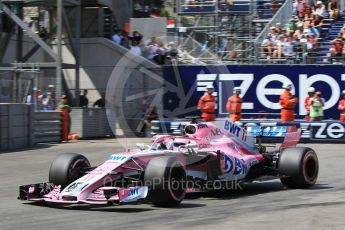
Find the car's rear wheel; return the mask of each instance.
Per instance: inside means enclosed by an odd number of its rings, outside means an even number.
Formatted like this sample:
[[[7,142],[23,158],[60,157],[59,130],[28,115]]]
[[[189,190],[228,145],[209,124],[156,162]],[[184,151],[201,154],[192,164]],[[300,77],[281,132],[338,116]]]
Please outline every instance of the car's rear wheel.
[[[56,185],[61,185],[62,189],[68,185],[74,181],[85,175],[85,169],[90,167],[90,163],[86,157],[82,155],[74,153],[65,153],[56,157],[54,161],[52,162],[49,173],[49,182],[50,182]]]
[[[280,156],[278,165],[279,173],[281,176],[281,181],[286,187],[293,188],[308,188],[312,186],[316,183],[318,175],[319,167],[318,159],[316,154],[314,150],[310,148],[300,147],[294,148],[289,148],[283,151]]]
[[[144,177],[144,182],[147,187],[148,185],[149,191],[148,198],[154,205],[168,207],[175,206],[181,203],[185,196],[186,190],[186,174],[185,169],[181,162],[175,157],[159,157],[151,160],[148,164],[145,170]]]

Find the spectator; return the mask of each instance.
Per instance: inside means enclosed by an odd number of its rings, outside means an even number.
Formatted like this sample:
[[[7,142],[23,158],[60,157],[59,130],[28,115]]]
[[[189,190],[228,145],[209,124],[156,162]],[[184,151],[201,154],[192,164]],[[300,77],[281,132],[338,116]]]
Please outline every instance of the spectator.
[[[121,43],[122,38],[120,30],[116,29],[114,31],[114,35],[113,33],[112,39],[115,43],[120,45]]]
[[[106,104],[105,95],[105,94],[103,91],[101,94],[101,98],[96,101],[93,105],[93,107],[104,108]]]
[[[310,121],[322,121],[323,117],[323,108],[325,104],[325,99],[321,97],[322,95],[323,94],[319,91],[317,92],[316,92],[314,96],[310,101]]]
[[[340,33],[341,36],[344,41],[345,39],[345,23]]]
[[[266,39],[264,39],[261,45],[261,53],[265,56],[267,56],[267,58],[271,58],[273,54],[273,48],[274,42],[273,35],[270,33],[269,33]]]
[[[156,64],[160,65],[164,65],[164,62],[165,56],[162,51],[161,49],[157,49],[156,52],[155,57],[154,55],[153,60]]]
[[[56,103],[50,92],[48,92],[46,97],[42,99],[43,110],[46,111],[50,111],[55,110],[56,106]]]
[[[298,25],[298,29],[295,31],[294,36],[297,36],[298,39],[301,39],[304,33],[303,23],[299,23]]]
[[[158,46],[156,38],[152,38],[150,43],[148,43],[147,50],[147,59],[152,60],[153,60],[153,59],[157,52]]]
[[[287,27],[287,35],[290,36],[288,35],[293,35],[298,28],[297,19],[293,18],[290,20],[290,22]]]
[[[274,16],[279,9],[279,5],[277,1],[278,0],[271,0],[271,7],[272,13]]]
[[[119,44],[127,49],[130,49],[130,39],[127,32],[123,31],[122,36],[121,43]]]
[[[305,121],[309,122],[310,120],[310,102],[311,100],[314,96],[315,92],[315,88],[313,87],[309,87],[308,90],[308,94],[305,99],[304,101],[304,105],[306,110]]]
[[[313,12],[317,15],[320,15],[321,17],[325,17],[326,12],[326,8],[324,4],[323,5],[322,1],[317,1],[316,6],[317,7],[315,7]]]
[[[178,56],[178,51],[176,47],[176,44],[173,42],[169,42],[168,46],[167,53],[172,59],[176,59]]]
[[[323,25],[323,17],[318,14],[316,14],[314,13],[313,21],[314,27],[318,29],[320,31]]]
[[[273,57],[276,58],[280,58],[282,57],[283,49],[283,45],[285,37],[285,35],[281,34],[276,41],[274,46],[275,50],[273,52]]]
[[[304,0],[297,0],[297,14],[299,15],[303,15],[303,17],[306,11],[306,1]]]
[[[140,47],[138,46],[139,44],[140,43],[136,40],[132,40],[132,47],[130,48],[130,52],[138,56],[141,56],[142,55],[142,51]]]
[[[172,65],[173,61],[173,58],[171,56],[167,55],[165,55],[164,60],[164,65]]]
[[[292,42],[292,37],[288,36],[286,41],[283,44],[283,48],[282,52],[284,57],[293,57],[295,54],[294,50],[294,46]]]
[[[340,35],[335,38],[335,39],[330,42],[332,46],[332,48],[330,48],[330,52],[332,57],[340,57],[344,55],[345,55],[344,48],[344,41],[343,43],[342,39]]]
[[[276,32],[275,27],[276,26],[271,26],[270,29],[271,31],[270,32],[275,40],[276,39],[277,39],[279,35],[280,34]]]
[[[143,37],[144,36],[137,31],[134,31],[133,34],[133,36],[129,38],[133,41],[131,42],[136,41],[138,45],[142,42]]]
[[[87,108],[89,103],[88,97],[87,99],[88,90],[85,89],[83,93],[83,95],[80,95],[79,100],[79,106],[85,108]]]
[[[328,9],[329,15],[331,19],[337,20],[339,19],[340,5],[338,1],[339,0],[330,0],[328,3]]]
[[[315,27],[313,24],[309,24],[308,27],[307,32],[306,30],[307,34],[312,34],[314,39],[316,39],[320,38],[320,33],[318,29],[316,28]]]
[[[275,33],[280,34],[282,33],[281,23],[276,23],[275,28]]]
[[[307,35],[302,35],[301,42],[303,46],[303,55],[308,63],[306,64],[311,64],[312,60],[312,58],[309,58],[313,55],[312,51],[313,52],[314,45],[313,44],[314,41],[309,34],[305,34]]]
[[[303,51],[303,45],[301,41],[296,34],[295,36],[294,34],[292,42],[294,52],[297,54],[297,57],[301,58],[301,55]]]

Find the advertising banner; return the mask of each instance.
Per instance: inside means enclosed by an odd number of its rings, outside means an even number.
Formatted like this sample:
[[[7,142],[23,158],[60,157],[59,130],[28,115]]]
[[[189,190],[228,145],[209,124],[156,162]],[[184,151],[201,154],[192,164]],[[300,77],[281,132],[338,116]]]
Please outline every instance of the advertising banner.
[[[253,119],[260,118],[279,118],[280,111],[279,96],[283,91],[282,87],[283,83],[288,82],[293,85],[292,93],[298,97],[299,101],[295,109],[296,118],[303,118],[306,112],[304,106],[304,100],[307,95],[308,88],[313,87],[318,91],[322,91],[322,96],[325,100],[324,115],[324,119],[339,119],[339,113],[337,107],[341,94],[342,90],[345,90],[345,66],[341,65],[310,66],[268,65],[255,65],[253,66],[171,66],[165,67],[164,73],[165,85],[165,92],[163,100],[164,111],[169,111],[169,117],[181,118],[200,115],[197,106],[198,100],[205,92],[208,85],[212,84],[215,88],[215,94],[218,102],[217,117],[221,118],[227,116],[226,105],[227,99],[231,96],[234,87],[241,87],[243,100],[243,118]]]

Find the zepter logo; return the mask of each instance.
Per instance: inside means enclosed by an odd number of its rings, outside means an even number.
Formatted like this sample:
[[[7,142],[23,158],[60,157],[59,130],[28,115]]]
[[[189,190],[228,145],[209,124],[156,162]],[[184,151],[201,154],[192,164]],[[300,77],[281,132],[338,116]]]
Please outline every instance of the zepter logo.
[[[210,66],[204,65],[202,71],[198,74],[192,87],[186,89],[183,83],[186,76],[180,73],[179,68],[179,64],[173,60],[170,64],[174,70],[174,76],[164,76],[164,66],[160,66],[155,64],[144,57],[140,57],[128,51],[123,56],[118,62],[113,70],[107,85],[106,97],[107,105],[107,116],[111,129],[116,137],[136,137],[145,134],[145,130],[149,130],[148,120],[152,119],[157,120],[167,119],[172,120],[177,117],[197,110],[197,104],[192,106],[188,105],[195,91],[206,92],[206,87],[212,84],[215,88],[214,96],[218,96],[219,89],[222,88],[223,92],[230,96],[234,87],[233,82],[221,85],[216,83],[216,79],[211,79],[208,75],[213,74],[216,76],[221,73],[229,73],[229,69],[224,65]],[[192,57],[192,49],[198,46],[201,51],[202,47],[199,42],[195,41],[190,37],[183,39],[172,36],[158,38],[160,41],[166,44],[173,41],[179,41],[179,45],[175,45],[179,57],[188,58],[202,64],[202,57]],[[162,129],[165,133],[168,129],[163,124]],[[130,141],[139,142],[143,142],[138,138]],[[145,40],[144,44],[150,43]],[[157,51],[160,48],[156,47]]]

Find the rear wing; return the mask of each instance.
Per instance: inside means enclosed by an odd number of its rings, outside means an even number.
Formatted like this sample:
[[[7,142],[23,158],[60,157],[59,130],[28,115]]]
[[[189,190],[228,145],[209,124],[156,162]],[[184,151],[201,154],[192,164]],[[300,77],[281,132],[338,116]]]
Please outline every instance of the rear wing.
[[[282,142],[282,143],[279,149],[281,153],[284,149],[291,147],[295,147],[299,142],[301,138],[301,130],[296,128],[298,127],[292,125],[280,126],[276,126],[276,124],[261,124],[261,126],[256,125],[249,125],[251,124],[245,126],[248,133],[248,135],[253,137],[257,139],[257,141],[261,144],[262,139],[269,140],[267,139],[271,140],[268,142]]]

